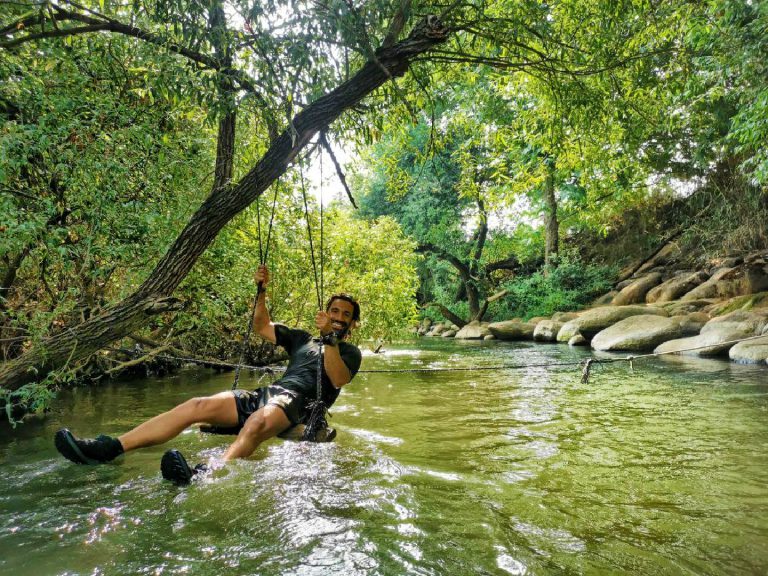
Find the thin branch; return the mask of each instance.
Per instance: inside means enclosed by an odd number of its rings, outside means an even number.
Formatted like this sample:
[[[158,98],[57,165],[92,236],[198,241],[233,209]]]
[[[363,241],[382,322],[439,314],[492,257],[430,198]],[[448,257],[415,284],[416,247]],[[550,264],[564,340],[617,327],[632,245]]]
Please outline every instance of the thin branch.
[[[331,147],[326,135],[326,131],[320,131],[320,143],[330,156],[335,168],[340,181],[351,203],[355,209],[359,209],[348,186],[345,176],[339,163]]]

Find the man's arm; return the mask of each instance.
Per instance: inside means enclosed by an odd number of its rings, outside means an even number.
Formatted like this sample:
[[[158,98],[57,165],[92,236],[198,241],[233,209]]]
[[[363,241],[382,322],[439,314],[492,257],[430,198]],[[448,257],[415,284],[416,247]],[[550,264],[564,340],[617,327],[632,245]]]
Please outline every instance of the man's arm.
[[[257,270],[254,277],[261,289],[258,295],[257,303],[253,319],[253,329],[264,339],[274,344],[276,343],[276,335],[274,323],[272,322],[265,303],[266,297],[266,288],[269,282],[269,271],[265,265],[261,265]]]
[[[323,363],[325,371],[334,387],[339,389],[351,381],[352,377],[350,370],[344,362],[340,354],[339,346],[324,345],[324,359]],[[330,318],[328,313],[322,310],[317,313],[315,320],[316,324],[321,336],[325,336],[329,334],[333,331]]]
[[[338,346],[324,345],[324,369],[334,387],[339,389],[350,382],[352,378],[350,371],[341,357]]]

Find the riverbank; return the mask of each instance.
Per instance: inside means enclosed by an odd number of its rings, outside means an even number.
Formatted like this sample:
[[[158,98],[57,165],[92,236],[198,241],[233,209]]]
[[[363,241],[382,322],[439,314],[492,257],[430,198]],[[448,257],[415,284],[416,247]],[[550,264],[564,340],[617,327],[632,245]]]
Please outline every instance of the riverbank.
[[[423,322],[416,331],[421,336],[466,339],[497,339],[509,341],[523,340],[565,343],[571,346],[589,346],[596,351],[622,351],[640,353],[677,353],[695,356],[721,358],[740,363],[768,364],[768,250],[706,262],[705,266],[695,269],[676,267],[680,255],[671,244],[661,250],[651,259],[632,270],[625,272],[613,290],[596,300],[593,307],[581,311],[558,312],[549,317],[539,317],[526,320],[515,318],[494,323],[474,321],[460,327],[446,323]]]

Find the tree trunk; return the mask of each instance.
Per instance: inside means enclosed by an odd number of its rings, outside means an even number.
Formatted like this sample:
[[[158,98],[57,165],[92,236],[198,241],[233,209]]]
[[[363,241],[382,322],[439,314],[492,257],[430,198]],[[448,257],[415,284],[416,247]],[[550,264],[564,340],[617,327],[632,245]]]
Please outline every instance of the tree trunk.
[[[545,265],[549,265],[553,259],[557,256],[559,247],[559,223],[557,217],[557,201],[555,192],[553,168],[549,166],[545,184]]]
[[[200,207],[146,280],[135,293],[98,316],[47,339],[20,357],[4,364],[0,369],[0,387],[11,392],[28,383],[42,378],[55,369],[74,364],[110,343],[138,330],[154,315],[178,308],[178,301],[169,297],[219,232],[230,220],[253,202],[284,172],[314,135],[387,81],[406,73],[411,58],[427,51],[447,39],[448,30],[435,16],[429,16],[416,26],[408,38],[389,47],[377,50],[375,59],[369,60],[353,77],[311,104],[293,118],[291,125],[271,145],[259,162],[236,184],[216,188]]]

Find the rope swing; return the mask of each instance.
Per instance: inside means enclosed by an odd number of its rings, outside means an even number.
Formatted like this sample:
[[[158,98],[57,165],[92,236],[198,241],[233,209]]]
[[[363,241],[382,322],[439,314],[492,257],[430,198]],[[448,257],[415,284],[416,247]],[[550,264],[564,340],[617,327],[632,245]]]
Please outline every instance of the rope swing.
[[[315,254],[308,205],[303,166],[300,162],[300,178],[302,195],[305,209],[305,217],[310,248],[311,261],[315,283],[315,289],[319,310],[323,310],[323,286],[324,282],[323,273],[324,268],[323,239],[324,235],[323,226],[323,165],[321,148],[320,155],[320,192],[319,196],[320,212],[320,272],[318,277],[318,269]],[[322,341],[318,340],[318,362],[316,384],[316,398],[306,406],[310,413],[306,423],[302,439],[306,441],[316,441],[318,432],[328,427],[326,416],[329,410],[322,399],[322,376],[324,364],[324,349]]]
[[[261,221],[260,212],[260,196],[256,201],[257,223],[257,231],[259,250],[260,265],[265,265],[268,257],[274,217],[276,209],[276,204],[279,182],[279,178],[274,187],[274,193],[270,217],[267,237],[265,246],[263,246],[262,241]],[[260,295],[264,290],[263,284],[260,282],[257,287],[256,294],[251,308],[247,331],[241,347],[239,360],[236,366],[234,381],[232,386],[232,390],[237,389],[246,351],[250,346],[250,341],[253,325],[254,317]]]

